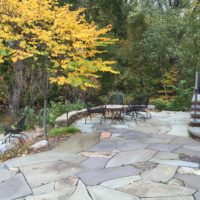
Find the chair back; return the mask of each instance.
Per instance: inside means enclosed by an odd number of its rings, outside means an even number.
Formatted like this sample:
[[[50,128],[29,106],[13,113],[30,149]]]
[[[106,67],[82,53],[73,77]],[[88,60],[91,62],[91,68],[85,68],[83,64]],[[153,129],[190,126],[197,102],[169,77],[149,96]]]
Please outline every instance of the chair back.
[[[122,105],[124,100],[124,98],[123,94],[119,93],[115,93],[117,94],[114,94],[110,97],[109,104],[118,105]]]
[[[25,127],[25,125],[26,117],[28,116],[24,115],[17,124],[16,127],[17,132],[18,131],[22,131]]]
[[[149,101],[149,97],[147,96],[139,96],[141,97],[136,97],[132,102],[131,100],[130,105],[134,105],[141,109],[144,109],[148,107]]]

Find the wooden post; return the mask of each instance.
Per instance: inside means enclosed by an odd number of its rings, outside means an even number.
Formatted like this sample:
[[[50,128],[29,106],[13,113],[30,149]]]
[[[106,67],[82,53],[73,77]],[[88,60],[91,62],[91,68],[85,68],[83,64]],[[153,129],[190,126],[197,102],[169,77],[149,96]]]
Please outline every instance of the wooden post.
[[[198,88],[199,76],[198,71],[196,71],[195,78],[195,87],[194,91],[195,95],[195,119],[196,121],[196,116],[197,108],[196,110],[197,106],[197,102],[198,92]]]

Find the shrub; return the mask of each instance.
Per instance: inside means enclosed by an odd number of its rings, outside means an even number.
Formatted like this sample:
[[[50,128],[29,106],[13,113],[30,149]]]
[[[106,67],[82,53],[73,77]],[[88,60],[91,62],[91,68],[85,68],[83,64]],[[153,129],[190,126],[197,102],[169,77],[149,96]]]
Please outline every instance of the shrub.
[[[151,102],[155,105],[155,107],[156,109],[161,110],[169,110],[170,106],[170,102],[166,100],[160,99],[156,99]]]
[[[49,131],[49,136],[56,137],[54,136],[59,136],[67,134],[71,134],[76,133],[81,131],[77,128],[75,127],[60,127],[58,128],[54,128]]]
[[[59,102],[57,103],[51,102],[49,109],[49,113],[48,111],[49,117],[48,115],[49,123],[53,125],[55,124],[55,122],[56,118],[65,113],[68,112],[76,110],[80,110],[84,108],[85,105],[84,104],[80,102],[72,103],[65,103]]]

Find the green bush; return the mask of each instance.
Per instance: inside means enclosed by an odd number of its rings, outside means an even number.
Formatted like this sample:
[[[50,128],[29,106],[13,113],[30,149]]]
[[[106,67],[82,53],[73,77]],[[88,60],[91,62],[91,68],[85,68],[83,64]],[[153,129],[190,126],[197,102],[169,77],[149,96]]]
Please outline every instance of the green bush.
[[[49,131],[49,136],[56,137],[54,136],[59,136],[67,134],[71,134],[76,133],[81,131],[77,128],[72,126],[73,127],[64,127],[54,128]]]
[[[156,99],[151,102],[155,105],[155,109],[160,110],[169,110],[170,106],[170,102],[162,99]]]
[[[49,113],[48,111],[49,117],[48,115],[49,123],[53,125],[55,124],[55,122],[56,118],[65,113],[68,112],[76,110],[80,110],[84,108],[85,105],[84,104],[80,102],[72,103],[65,103],[59,102],[57,103],[51,102],[49,109]]]
[[[192,92],[193,92],[192,88],[188,88],[185,80],[181,80],[179,83],[178,87],[174,86],[169,86],[168,88],[173,90],[176,92],[176,96],[175,96],[169,100],[157,99],[154,100],[153,103],[154,104],[156,109],[161,110],[179,111],[188,111],[191,105],[192,96]]]
[[[0,134],[3,134],[5,130],[5,127],[2,125],[0,125]]]

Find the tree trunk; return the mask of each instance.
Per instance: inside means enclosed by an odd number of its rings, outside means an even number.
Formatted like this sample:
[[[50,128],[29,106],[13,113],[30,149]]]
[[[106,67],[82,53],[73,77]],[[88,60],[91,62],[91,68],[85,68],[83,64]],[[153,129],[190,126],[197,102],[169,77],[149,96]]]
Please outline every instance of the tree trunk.
[[[11,115],[14,117],[16,117],[17,113],[19,112],[20,104],[20,99],[22,86],[23,74],[23,65],[22,61],[17,61],[13,67],[14,76],[13,83],[12,93],[10,105],[9,106]]]
[[[45,93],[44,100],[44,105],[43,110],[44,108],[43,117],[43,122],[44,134],[45,140],[49,141],[48,140],[47,129],[47,96]]]

